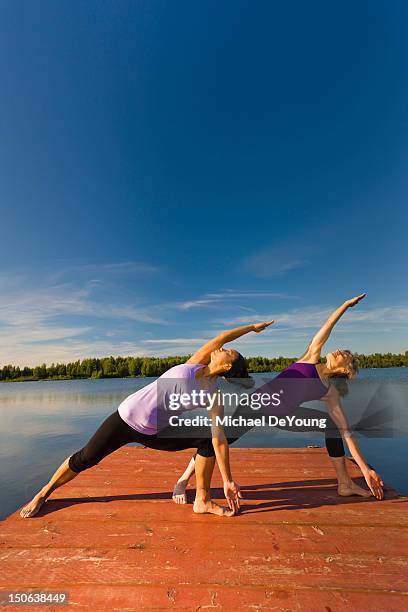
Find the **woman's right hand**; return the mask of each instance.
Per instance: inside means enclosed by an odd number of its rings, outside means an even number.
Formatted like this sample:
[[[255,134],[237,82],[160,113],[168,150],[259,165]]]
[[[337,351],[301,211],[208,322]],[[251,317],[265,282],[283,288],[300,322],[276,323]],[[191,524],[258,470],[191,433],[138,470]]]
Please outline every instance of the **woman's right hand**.
[[[225,481],[224,484],[224,494],[230,508],[232,510],[236,513],[239,511],[240,505],[239,498],[242,498],[239,485],[233,481]]]
[[[364,293],[346,301],[347,308],[348,307],[352,307],[354,306],[363,299],[368,294]]]
[[[254,324],[253,327],[255,332],[258,333],[262,331],[267,327],[274,323],[275,322],[273,319],[272,321]]]
[[[369,469],[363,474],[365,479],[368,486],[375,497],[380,500],[383,499],[384,495],[383,488],[384,484],[380,476],[373,469]]]

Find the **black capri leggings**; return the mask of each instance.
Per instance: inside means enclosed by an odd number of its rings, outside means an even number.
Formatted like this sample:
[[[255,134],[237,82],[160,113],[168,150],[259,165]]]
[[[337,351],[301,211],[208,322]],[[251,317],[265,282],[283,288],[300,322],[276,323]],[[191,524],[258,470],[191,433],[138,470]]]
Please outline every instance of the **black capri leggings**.
[[[325,427],[321,429],[318,425],[312,427],[307,425],[303,426],[275,425],[277,429],[299,432],[314,432],[318,431],[325,434],[325,444],[329,457],[340,457],[345,456],[344,446],[341,434],[337,426],[331,417],[326,412],[304,406],[299,406],[290,416],[307,420],[310,419],[325,420]],[[234,436],[229,436],[227,430],[226,433],[229,445],[241,438],[242,436],[250,431],[253,427],[240,427],[233,430]],[[253,412],[250,412],[248,407],[244,406],[237,409],[233,416],[234,417],[241,415],[245,418],[254,417]],[[261,412],[255,416],[261,416]]]
[[[162,431],[160,437],[156,435],[147,435],[137,432],[124,421],[117,410],[107,417],[83,448],[69,457],[69,468],[73,471],[79,473],[97,464],[105,457],[121,447],[129,443],[137,443],[150,448],[158,450],[173,452],[190,448],[196,448],[198,454],[204,457],[211,457],[215,455],[210,433],[205,437],[163,437]],[[301,406],[293,413],[296,418],[307,418],[326,419],[326,429],[306,427],[302,428],[298,427],[290,428],[277,425],[277,428],[295,431],[324,431],[327,451],[330,457],[341,457],[345,455],[342,437],[335,423],[326,412]],[[233,431],[234,435],[230,436],[226,430],[227,439],[230,445],[238,440],[252,428],[247,426]],[[247,407],[243,410],[239,408],[234,415],[243,414],[247,416],[254,416],[247,414]]]
[[[173,452],[190,448],[196,448],[198,454],[204,457],[211,457],[215,455],[211,437],[205,438],[167,438],[154,435],[147,435],[137,432],[124,421],[117,410],[106,418],[84,447],[70,456],[68,464],[71,470],[78,473],[98,464],[102,459],[119,448],[129,443],[137,443],[153,449]]]
[[[303,406],[299,406],[293,415],[296,419],[299,418],[307,420],[310,419],[315,419],[319,421],[324,418],[326,423],[325,429],[318,426],[312,427],[307,426],[285,427],[277,425],[277,428],[300,432],[306,432],[315,431],[324,432],[325,436],[325,443],[328,454],[331,457],[341,457],[345,455],[344,447],[342,437],[337,426],[330,416],[326,412]]]

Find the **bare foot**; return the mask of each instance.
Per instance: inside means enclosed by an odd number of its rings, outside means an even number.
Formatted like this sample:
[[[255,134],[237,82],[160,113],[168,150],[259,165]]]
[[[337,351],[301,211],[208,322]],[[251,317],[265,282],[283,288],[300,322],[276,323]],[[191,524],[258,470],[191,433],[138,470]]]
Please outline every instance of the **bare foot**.
[[[359,486],[351,480],[349,481],[351,482],[338,485],[338,495],[346,497],[355,495],[364,497],[368,497],[372,496],[371,491],[363,488]]]
[[[211,500],[207,501],[202,501],[196,499],[193,506],[193,511],[200,514],[203,513],[209,513],[214,514],[220,516],[225,516],[230,517],[234,515],[234,511],[228,508],[224,508],[213,502]]]
[[[38,512],[46,500],[43,495],[37,494],[28,504],[21,509],[20,514],[21,518],[28,518],[33,516],[38,513]]]
[[[187,502],[187,497],[186,493],[187,481],[180,481],[175,484],[172,497],[173,501],[177,504],[186,504]]]

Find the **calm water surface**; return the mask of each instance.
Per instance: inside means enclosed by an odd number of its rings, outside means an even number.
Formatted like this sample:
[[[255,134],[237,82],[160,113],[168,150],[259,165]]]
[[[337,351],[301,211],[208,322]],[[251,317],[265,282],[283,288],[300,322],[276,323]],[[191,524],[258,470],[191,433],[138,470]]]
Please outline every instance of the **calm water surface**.
[[[0,384],[0,518],[3,518],[28,501],[47,480],[66,457],[82,447],[104,419],[117,408],[118,404],[129,394],[151,382],[153,378],[47,381]],[[374,370],[362,370],[359,378],[365,380],[394,382],[396,391],[396,405],[397,433],[383,438],[362,436],[357,439],[368,462],[382,475],[386,482],[404,494],[408,494],[408,458],[407,447],[408,429],[407,424],[408,368],[390,368]],[[324,438],[319,432],[306,434],[274,430],[271,436],[245,436],[235,445],[245,447],[303,447],[310,444],[324,446]],[[262,373],[254,376],[263,379],[275,375]],[[313,405],[323,410],[323,404],[319,402]]]

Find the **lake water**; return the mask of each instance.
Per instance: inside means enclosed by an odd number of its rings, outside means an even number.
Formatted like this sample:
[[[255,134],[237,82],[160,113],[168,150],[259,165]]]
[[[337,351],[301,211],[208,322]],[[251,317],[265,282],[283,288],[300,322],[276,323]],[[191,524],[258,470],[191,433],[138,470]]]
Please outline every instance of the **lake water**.
[[[65,458],[82,447],[107,415],[113,412],[126,396],[150,382],[153,378],[47,381],[0,384],[0,518],[3,518],[28,501],[48,479]],[[368,383],[393,383],[395,406],[393,433],[382,437],[357,436],[359,444],[367,461],[379,472],[386,482],[404,494],[408,494],[408,457],[407,448],[408,428],[407,424],[408,368],[363,369],[358,378]],[[274,434],[267,437],[246,435],[235,445],[243,447],[302,447],[312,445],[324,446],[324,436],[319,432],[304,434],[274,430]],[[276,374],[254,374],[257,379],[272,377]],[[322,402],[313,405],[324,410]]]

